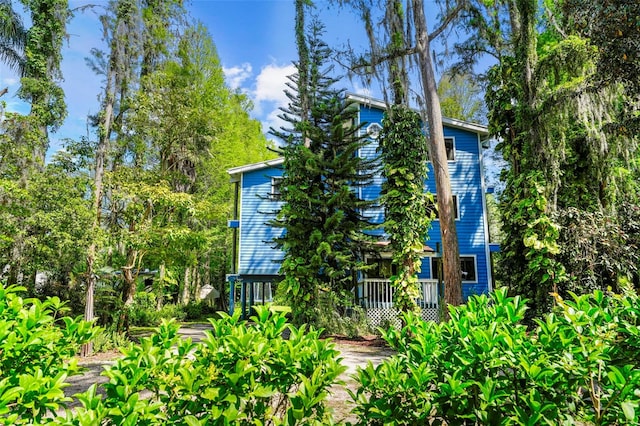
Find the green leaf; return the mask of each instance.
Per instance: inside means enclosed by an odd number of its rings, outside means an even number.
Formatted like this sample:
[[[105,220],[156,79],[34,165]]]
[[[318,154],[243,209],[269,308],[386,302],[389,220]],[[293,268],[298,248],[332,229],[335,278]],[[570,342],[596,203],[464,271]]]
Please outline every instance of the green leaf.
[[[635,408],[637,407],[637,403],[633,403],[629,401],[625,401],[621,403],[621,407],[625,416],[627,420],[631,421],[635,420]]]

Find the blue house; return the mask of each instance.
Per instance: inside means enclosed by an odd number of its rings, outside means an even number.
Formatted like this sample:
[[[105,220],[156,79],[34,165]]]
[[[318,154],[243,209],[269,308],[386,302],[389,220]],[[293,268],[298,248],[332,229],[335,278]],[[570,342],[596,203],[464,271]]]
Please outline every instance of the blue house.
[[[233,168],[228,170],[236,189],[236,216],[230,223],[236,238],[233,263],[232,287],[251,303],[267,302],[272,296],[272,284],[278,281],[279,262],[284,255],[270,243],[284,230],[265,225],[268,217],[264,214],[278,209],[279,181],[282,175],[282,158]],[[449,169],[456,208],[456,222],[463,279],[462,287],[464,299],[473,294],[486,293],[492,289],[489,237],[483,166],[483,143],[488,135],[487,127],[481,125],[445,118],[443,122]],[[377,325],[385,319],[395,318],[389,278],[392,274],[391,255],[383,250],[368,261],[377,265],[361,281],[357,294],[360,303],[366,310],[373,324]],[[421,302],[425,319],[437,319],[439,298],[443,285],[439,273],[441,247],[440,224],[436,217],[429,232],[424,251],[422,270],[418,277],[422,286],[423,296]],[[359,122],[365,124],[362,130],[369,136],[370,144],[358,154],[369,158],[376,156],[377,140],[385,107],[383,102],[357,95],[348,95],[349,100],[359,105]],[[379,174],[370,186],[360,189],[362,199],[375,199],[379,196],[383,179]],[[433,171],[431,169],[424,188],[437,196]],[[365,212],[378,223],[383,223],[384,210]],[[382,230],[381,246],[385,244]]]

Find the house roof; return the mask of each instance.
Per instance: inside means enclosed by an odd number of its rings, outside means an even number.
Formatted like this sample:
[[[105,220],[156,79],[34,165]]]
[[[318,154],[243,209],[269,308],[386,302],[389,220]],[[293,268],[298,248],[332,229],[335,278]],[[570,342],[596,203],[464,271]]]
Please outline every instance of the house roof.
[[[489,135],[487,126],[484,125],[446,117],[442,117],[443,123],[444,125],[469,131],[480,134],[480,135],[485,137]],[[387,105],[384,101],[371,98],[366,96],[350,93],[348,93],[346,98],[358,102],[362,104],[381,109],[386,109]]]
[[[247,172],[258,170],[270,167],[277,166],[281,165],[285,159],[282,157],[277,158],[268,160],[257,163],[250,164],[236,167],[228,169],[227,172],[231,177],[232,182],[239,178],[240,175]]]

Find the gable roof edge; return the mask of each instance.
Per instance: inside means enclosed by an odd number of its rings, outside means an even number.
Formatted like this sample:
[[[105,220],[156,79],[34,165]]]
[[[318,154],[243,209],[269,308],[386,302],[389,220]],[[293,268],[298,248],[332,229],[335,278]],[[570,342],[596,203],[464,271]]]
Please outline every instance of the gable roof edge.
[[[281,165],[285,159],[282,157],[277,157],[277,158],[264,161],[258,163],[254,163],[250,164],[227,169],[227,173],[232,177],[235,177],[241,174],[248,172],[262,169]]]
[[[442,119],[444,125],[474,132],[486,137],[489,134],[488,127],[481,124],[468,122],[463,120],[449,118],[443,116]],[[346,98],[360,103],[364,105],[370,106],[386,110],[387,106],[383,101],[362,95],[351,93],[347,93]]]

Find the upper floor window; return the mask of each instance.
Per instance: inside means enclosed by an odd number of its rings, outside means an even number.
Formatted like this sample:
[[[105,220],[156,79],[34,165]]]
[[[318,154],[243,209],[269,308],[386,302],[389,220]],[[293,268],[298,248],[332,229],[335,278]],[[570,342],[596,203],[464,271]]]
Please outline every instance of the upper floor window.
[[[447,158],[448,161],[455,161],[455,142],[453,137],[445,137],[444,139]],[[429,161],[431,161],[431,158],[429,158]]]
[[[446,137],[444,138],[446,151],[448,161],[455,161],[455,149],[454,138],[452,137]]]
[[[438,220],[439,218],[439,214],[437,206],[437,195],[433,195],[434,200],[433,204],[429,204],[427,208],[429,213],[433,211],[435,214],[435,219]],[[458,197],[457,195],[453,195],[454,212],[455,220],[459,219]]]
[[[476,256],[460,256],[460,263],[462,279],[463,282],[477,282]],[[436,279],[440,279],[442,268],[442,257],[431,257],[431,274],[432,278]]]
[[[279,200],[281,196],[281,191],[282,177],[272,177],[271,180],[271,191],[269,195],[272,200]]]

